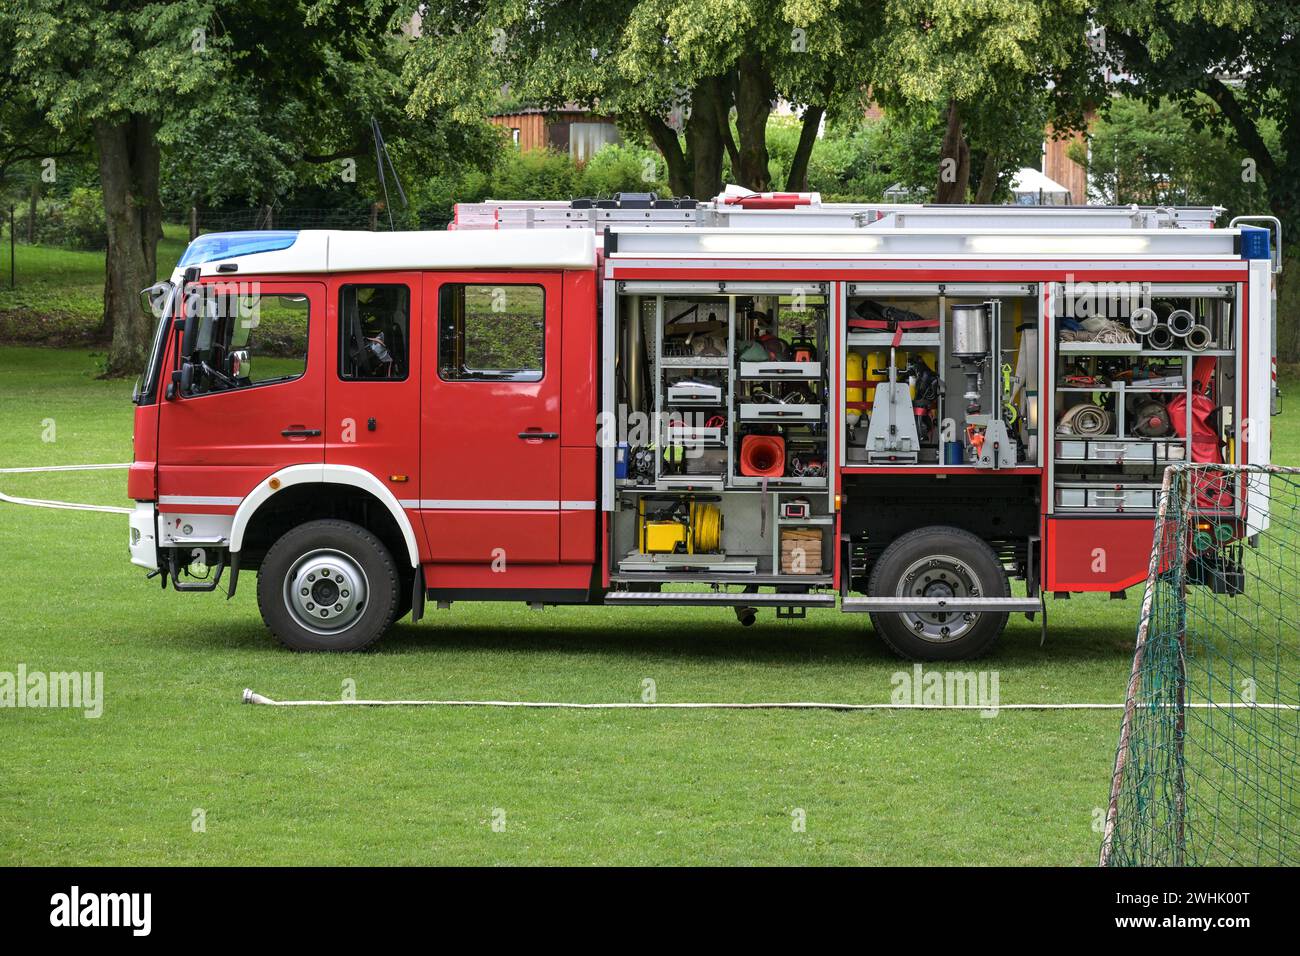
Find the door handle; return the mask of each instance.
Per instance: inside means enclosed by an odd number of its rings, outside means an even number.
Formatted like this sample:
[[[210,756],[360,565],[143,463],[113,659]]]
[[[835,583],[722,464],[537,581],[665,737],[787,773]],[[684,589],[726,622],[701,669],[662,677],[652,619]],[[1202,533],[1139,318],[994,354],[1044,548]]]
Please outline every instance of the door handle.
[[[518,438],[526,440],[552,440],[559,438],[559,433],[554,432],[528,431],[518,432]]]
[[[297,438],[318,437],[322,434],[320,429],[312,429],[297,427],[291,427],[282,430],[281,435],[288,438]]]

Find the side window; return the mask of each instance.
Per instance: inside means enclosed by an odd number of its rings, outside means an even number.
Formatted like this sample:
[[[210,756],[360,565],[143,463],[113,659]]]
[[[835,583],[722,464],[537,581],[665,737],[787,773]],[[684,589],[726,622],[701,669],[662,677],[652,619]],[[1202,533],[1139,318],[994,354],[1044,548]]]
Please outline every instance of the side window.
[[[190,394],[203,394],[291,380],[304,374],[306,367],[310,303],[307,295],[288,292],[263,294],[256,284],[203,285],[186,304],[186,313],[197,317],[200,323],[196,340],[195,375]]]
[[[410,303],[410,290],[406,285],[378,284],[374,285],[344,285],[340,291],[339,376],[345,380],[404,380],[408,374]]]
[[[448,284],[441,287],[439,303],[439,375],[446,381],[504,381],[535,382],[544,378],[545,294],[542,287],[533,285],[487,284]]]

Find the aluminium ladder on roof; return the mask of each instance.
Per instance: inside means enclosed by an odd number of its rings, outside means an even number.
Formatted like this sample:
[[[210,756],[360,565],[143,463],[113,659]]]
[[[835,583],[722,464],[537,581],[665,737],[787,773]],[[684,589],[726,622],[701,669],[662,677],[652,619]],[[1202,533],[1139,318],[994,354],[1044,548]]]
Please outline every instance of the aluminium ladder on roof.
[[[1108,231],[1163,228],[1212,229],[1223,207],[1081,206],[1032,207],[1022,206],[861,203],[821,203],[818,194],[801,194],[809,200],[789,208],[750,208],[720,200],[700,202],[668,200],[653,202],[492,201],[456,204],[456,229],[591,229],[602,232],[607,227],[651,227],[784,229],[996,229]]]

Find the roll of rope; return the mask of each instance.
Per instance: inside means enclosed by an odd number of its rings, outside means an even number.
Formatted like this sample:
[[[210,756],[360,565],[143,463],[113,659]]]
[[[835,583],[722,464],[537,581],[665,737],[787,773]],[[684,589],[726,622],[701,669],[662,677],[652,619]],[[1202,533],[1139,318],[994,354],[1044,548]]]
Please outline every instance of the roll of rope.
[[[1109,432],[1112,424],[1112,414],[1099,406],[1088,404],[1081,404],[1072,407],[1065,412],[1058,423],[1058,431],[1062,433],[1088,437],[1095,437]]]

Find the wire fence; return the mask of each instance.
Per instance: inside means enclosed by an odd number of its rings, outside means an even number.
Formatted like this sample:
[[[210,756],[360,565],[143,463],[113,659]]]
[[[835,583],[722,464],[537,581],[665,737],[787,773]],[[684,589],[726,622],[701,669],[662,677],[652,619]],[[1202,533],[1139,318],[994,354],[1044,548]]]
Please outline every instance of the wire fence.
[[[1300,467],[1193,465],[1169,468],[1162,489],[1149,572],[1115,765],[1101,853],[1103,866],[1300,865],[1300,563]]]

